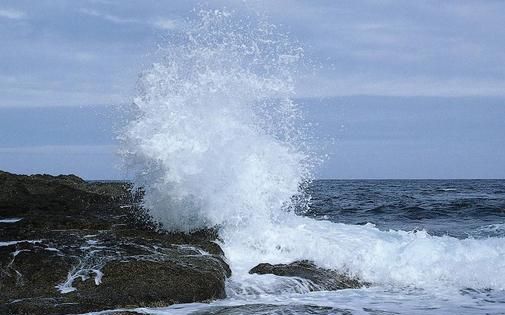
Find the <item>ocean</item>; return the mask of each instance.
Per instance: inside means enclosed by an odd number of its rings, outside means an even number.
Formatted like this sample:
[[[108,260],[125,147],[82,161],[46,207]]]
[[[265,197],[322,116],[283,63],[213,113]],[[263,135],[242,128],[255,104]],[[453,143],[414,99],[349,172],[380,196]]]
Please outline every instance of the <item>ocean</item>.
[[[505,181],[422,181],[357,181],[311,180],[316,169],[326,159],[318,142],[295,99],[297,78],[311,63],[304,60],[304,50],[300,44],[263,18],[238,16],[225,10],[203,10],[160,50],[162,58],[139,76],[137,92],[132,105],[132,115],[119,136],[125,166],[134,174],[134,183],[144,189],[143,205],[152,217],[167,230],[185,232],[212,227],[219,230],[219,243],[233,272],[226,285],[227,298],[223,300],[141,311],[153,314],[505,314],[505,240],[504,235]],[[249,274],[249,270],[261,263],[286,264],[302,260],[360,279],[371,286],[357,289],[311,292],[307,282],[271,275]]]
[[[312,197],[311,208],[304,214],[314,218],[349,224],[361,225],[371,223],[381,230],[403,230],[408,231],[423,230],[434,236],[449,236],[461,239],[472,237],[476,238],[505,237],[505,180],[318,180],[313,183],[309,190]]]
[[[228,284],[229,298],[207,304],[199,303],[173,306],[160,309],[143,309],[148,314],[499,314],[505,314],[504,254],[505,250],[505,180],[316,180],[307,189],[312,196],[310,207],[303,215],[319,222],[335,222],[328,227],[345,234],[350,241],[335,238],[331,251],[322,247],[317,256],[326,256],[327,261],[338,261],[341,254],[352,260],[359,260],[356,267],[370,276],[382,272],[383,276],[376,277],[371,286],[366,288],[335,291],[308,292],[292,283],[275,283],[275,276],[255,275],[255,290],[238,292],[233,276]],[[359,248],[349,254],[349,247],[358,246],[365,249],[371,245],[372,249],[366,253]],[[301,234],[301,240],[315,236]],[[317,247],[317,240],[312,244]]]

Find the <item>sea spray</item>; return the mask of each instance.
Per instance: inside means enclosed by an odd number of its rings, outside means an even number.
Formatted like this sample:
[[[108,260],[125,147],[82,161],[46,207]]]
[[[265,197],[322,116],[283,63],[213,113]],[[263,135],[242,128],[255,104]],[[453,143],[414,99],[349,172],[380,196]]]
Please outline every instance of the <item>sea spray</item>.
[[[303,50],[278,31],[275,26],[257,18],[240,18],[229,12],[202,10],[197,21],[189,21],[185,28],[173,36],[170,42],[162,49],[164,58],[140,75],[138,93],[133,102],[137,115],[127,126],[122,134],[123,154],[127,163],[137,170],[135,182],[145,188],[144,205],[153,217],[167,229],[186,231],[212,226],[239,226],[256,221],[268,221],[293,208],[293,201],[303,202],[301,187],[310,177],[311,158],[306,149],[299,110],[293,101],[295,76]]]
[[[293,208],[306,205],[302,186],[308,181],[314,159],[307,148],[299,109],[293,100],[295,81],[303,50],[274,26],[259,19],[238,17],[226,11],[201,11],[196,22],[191,22],[163,49],[164,57],[141,75],[138,86],[138,94],[133,103],[137,116],[129,122],[122,135],[123,151],[126,162],[137,170],[135,182],[145,189],[144,205],[153,217],[168,230],[189,231],[205,227],[219,227],[222,246],[234,273],[228,284],[229,294],[234,296],[281,292],[303,292],[307,289],[302,283],[271,276],[248,275],[248,270],[260,262],[286,263],[307,258],[322,267],[349,273],[375,285],[432,288],[505,288],[505,239],[493,238],[479,240],[432,236],[423,231],[382,231],[370,224],[363,226],[338,224],[295,215]]]

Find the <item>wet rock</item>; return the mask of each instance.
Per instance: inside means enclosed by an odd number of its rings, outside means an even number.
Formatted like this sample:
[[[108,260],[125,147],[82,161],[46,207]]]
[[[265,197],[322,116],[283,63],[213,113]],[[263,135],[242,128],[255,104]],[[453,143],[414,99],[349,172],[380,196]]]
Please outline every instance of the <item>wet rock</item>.
[[[0,314],[73,314],[110,309],[143,307],[148,306],[166,306],[174,303],[197,302],[225,297],[224,282],[231,273],[220,248],[215,242],[218,233],[212,230],[199,231],[191,234],[158,232],[148,215],[137,206],[141,193],[132,196],[128,183],[89,183],[73,175],[55,177],[47,175],[21,176],[0,171],[0,218],[5,222],[0,224]],[[21,218],[17,222],[9,218]]]
[[[295,277],[302,278],[310,281],[314,285],[310,288],[315,291],[322,290],[335,290],[351,288],[360,288],[369,284],[360,281],[357,279],[338,272],[336,271],[317,267],[313,262],[304,260],[305,261],[298,261],[288,264],[278,264],[274,265],[267,263],[262,263],[256,266],[249,271],[250,274],[273,274],[278,276]]]
[[[197,301],[202,301],[225,297],[224,290],[225,274],[214,272],[220,268],[218,262],[202,259],[199,263],[195,260],[181,261],[176,260],[170,261],[151,261],[147,260],[131,261],[112,261],[107,263],[102,270],[104,274],[101,284],[97,286],[89,280],[84,284],[78,284],[76,294],[87,303],[95,303],[99,305],[107,305],[114,308],[129,306],[161,306],[174,303],[187,303]]]
[[[21,242],[14,245],[0,247],[0,293],[0,301],[4,301],[31,298],[38,296],[52,296],[58,294],[55,284],[60,282],[65,279],[68,272],[76,261],[70,257],[62,255],[55,251],[50,250],[45,246],[40,243],[35,243]]]

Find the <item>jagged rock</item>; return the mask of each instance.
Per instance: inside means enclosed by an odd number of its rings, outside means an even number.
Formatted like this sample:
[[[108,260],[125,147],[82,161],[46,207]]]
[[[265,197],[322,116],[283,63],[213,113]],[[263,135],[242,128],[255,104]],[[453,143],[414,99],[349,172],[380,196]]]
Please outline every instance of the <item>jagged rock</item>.
[[[73,175],[55,177],[46,175],[20,176],[0,171],[0,314],[73,314],[110,309],[152,306],[165,306],[175,303],[203,301],[225,297],[224,282],[231,273],[220,248],[215,242],[218,233],[212,230],[199,231],[191,234],[158,232],[145,213],[135,205],[142,193],[132,196],[128,183],[89,183]]]
[[[315,291],[318,290],[335,290],[351,288],[360,288],[369,284],[362,282],[357,279],[335,271],[318,267],[313,262],[304,260],[305,261],[298,261],[288,264],[278,264],[274,265],[267,263],[262,263],[256,266],[249,271],[250,274],[273,274],[278,276],[295,277],[302,278],[310,281],[314,285],[310,288]]]

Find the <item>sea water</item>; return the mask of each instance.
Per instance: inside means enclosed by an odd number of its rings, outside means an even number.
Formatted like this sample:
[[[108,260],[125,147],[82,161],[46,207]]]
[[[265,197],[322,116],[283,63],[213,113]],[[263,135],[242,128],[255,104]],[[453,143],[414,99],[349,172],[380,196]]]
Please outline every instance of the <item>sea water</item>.
[[[168,308],[140,310],[152,314],[432,314],[505,314],[505,241],[503,231],[504,181],[314,181],[310,174],[322,159],[316,155],[302,114],[296,103],[295,82],[304,60],[303,49],[275,26],[258,17],[244,17],[231,12],[215,10],[202,10],[162,48],[160,60],[140,75],[137,95],[133,102],[135,115],[121,133],[122,151],[126,166],[135,173],[135,183],[145,189],[144,205],[153,217],[167,230],[190,231],[207,227],[218,227],[219,241],[232,270],[232,276],[227,282],[227,299],[206,304],[176,305]],[[371,287],[330,292],[310,292],[303,282],[271,275],[251,275],[247,272],[258,263],[289,263],[297,260],[310,260],[321,267],[335,270],[371,283]]]

